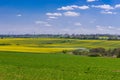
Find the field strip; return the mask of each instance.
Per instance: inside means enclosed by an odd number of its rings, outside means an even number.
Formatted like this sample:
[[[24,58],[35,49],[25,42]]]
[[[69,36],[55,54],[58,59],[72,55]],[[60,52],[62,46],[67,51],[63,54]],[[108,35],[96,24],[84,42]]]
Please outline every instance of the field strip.
[[[72,50],[76,48],[39,48],[29,47],[15,46],[0,46],[0,51],[11,51],[24,52],[30,52],[43,53],[53,53],[60,52],[64,50]]]

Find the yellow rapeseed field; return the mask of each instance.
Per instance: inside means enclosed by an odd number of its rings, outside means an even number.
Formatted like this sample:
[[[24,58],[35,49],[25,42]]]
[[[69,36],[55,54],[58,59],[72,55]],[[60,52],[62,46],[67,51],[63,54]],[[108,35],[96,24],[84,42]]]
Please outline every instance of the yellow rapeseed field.
[[[0,51],[12,51],[25,52],[29,52],[44,53],[53,53],[62,52],[64,50],[71,50],[81,48],[88,48],[103,47],[107,49],[111,48],[115,48],[120,47],[120,41],[108,40],[87,40],[73,39],[57,38],[3,38],[5,39],[0,39]]]
[[[54,48],[52,47],[47,46],[47,45],[49,44],[46,44],[50,41],[51,42],[60,41],[63,39],[55,38],[6,38],[4,39],[0,39],[0,51],[10,51],[25,52],[29,52],[44,53],[51,53],[62,52],[64,50],[72,50],[75,48],[69,48],[55,47]],[[54,44],[55,45],[57,46],[58,45]],[[46,46],[48,47],[43,47]]]
[[[39,48],[31,47],[17,46],[0,46],[0,51],[11,51],[24,52],[30,52],[43,53],[51,53],[62,52],[64,50],[73,50],[75,48]]]

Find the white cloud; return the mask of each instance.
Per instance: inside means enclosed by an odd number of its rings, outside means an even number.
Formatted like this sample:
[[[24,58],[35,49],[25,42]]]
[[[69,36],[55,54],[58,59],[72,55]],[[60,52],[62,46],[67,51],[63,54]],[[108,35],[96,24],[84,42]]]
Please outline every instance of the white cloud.
[[[115,8],[109,5],[103,4],[105,5],[96,5],[98,6],[92,5],[92,7],[97,8],[103,9],[106,10],[111,10]]]
[[[74,23],[75,26],[81,26],[82,24],[78,22]]]
[[[53,25],[49,24],[45,24],[44,26],[45,26],[49,27]]]
[[[120,4],[116,4],[115,6],[107,5],[109,4],[106,4],[102,5],[93,5],[90,7],[103,9],[109,12],[107,13],[110,14],[114,14],[110,12],[108,11],[110,10],[114,10],[112,9],[120,8]],[[115,14],[117,13],[113,13]]]
[[[116,29],[112,26],[108,26],[108,29]]]
[[[116,12],[108,11],[101,11],[102,14],[118,14]]]
[[[97,30],[102,31],[106,31],[117,30],[115,27],[111,26],[103,26],[97,25],[96,28]]]
[[[103,31],[104,29],[104,27],[97,25],[96,28],[98,30]]]
[[[72,10],[79,9],[86,10],[84,9],[89,9],[89,6],[84,5],[82,6],[75,5],[72,5],[68,6],[64,6],[60,8],[56,9],[59,10]]]
[[[46,13],[47,16],[62,16],[62,14],[60,13]]]
[[[80,16],[80,13],[70,11],[66,11],[68,12],[62,13],[66,16],[72,16],[70,17]]]
[[[23,14],[18,14],[15,16],[21,17],[22,15]]]
[[[95,0],[87,0],[87,2],[93,2],[97,0]]]
[[[47,17],[50,19],[57,19],[57,17],[51,16]]]
[[[53,26],[47,22],[43,21],[35,21],[35,24],[38,24],[44,26],[48,26],[46,27]]]
[[[116,7],[114,8],[120,8],[120,4],[118,4],[114,6]]]
[[[47,22],[41,21],[35,21],[36,24],[43,24]]]
[[[77,8],[81,9],[86,10],[84,9],[89,9],[89,7],[84,5],[85,6],[80,6]]]
[[[70,7],[74,8],[78,8],[80,6],[76,5],[71,5]]]
[[[59,10],[73,10],[75,9],[71,6],[63,6],[63,7],[56,9]]]

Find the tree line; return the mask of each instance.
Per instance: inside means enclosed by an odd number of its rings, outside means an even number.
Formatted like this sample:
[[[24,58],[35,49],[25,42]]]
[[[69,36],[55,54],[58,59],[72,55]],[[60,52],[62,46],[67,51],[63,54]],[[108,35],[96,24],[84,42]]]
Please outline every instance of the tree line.
[[[27,34],[17,35],[13,35],[7,34],[9,35],[5,34],[7,35],[0,35],[0,37],[1,39],[6,38],[66,38],[79,39],[84,39],[82,40],[87,39],[103,40],[119,40],[120,39],[120,35],[104,34]]]

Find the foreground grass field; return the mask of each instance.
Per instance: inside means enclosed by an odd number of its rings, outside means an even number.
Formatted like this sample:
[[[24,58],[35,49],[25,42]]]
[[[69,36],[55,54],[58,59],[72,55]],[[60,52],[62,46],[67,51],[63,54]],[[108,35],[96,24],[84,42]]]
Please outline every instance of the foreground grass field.
[[[53,53],[62,52],[64,50],[71,50],[79,48],[92,48],[101,47],[109,49],[110,48],[116,48],[120,47],[120,41],[118,40],[119,41],[109,40],[111,41],[105,40],[88,40],[72,39],[56,38],[3,38],[5,39],[0,39],[0,51],[12,51],[27,52],[45,53]]]
[[[0,80],[120,80],[120,59],[110,58],[99,58],[83,57],[71,55],[59,54],[34,54],[30,53],[14,52],[0,52]]]
[[[91,48],[102,47],[107,49],[112,48],[118,48],[120,45],[120,41],[116,41],[98,40],[81,40],[77,39],[51,38],[7,38],[3,39],[0,39],[0,80],[120,80],[120,76],[119,78],[120,72],[120,59],[108,58],[94,58],[78,56],[64,54],[60,53],[64,50],[72,50],[80,48]],[[57,54],[50,54],[52,53],[59,53]],[[42,53],[40,54],[37,53]]]

